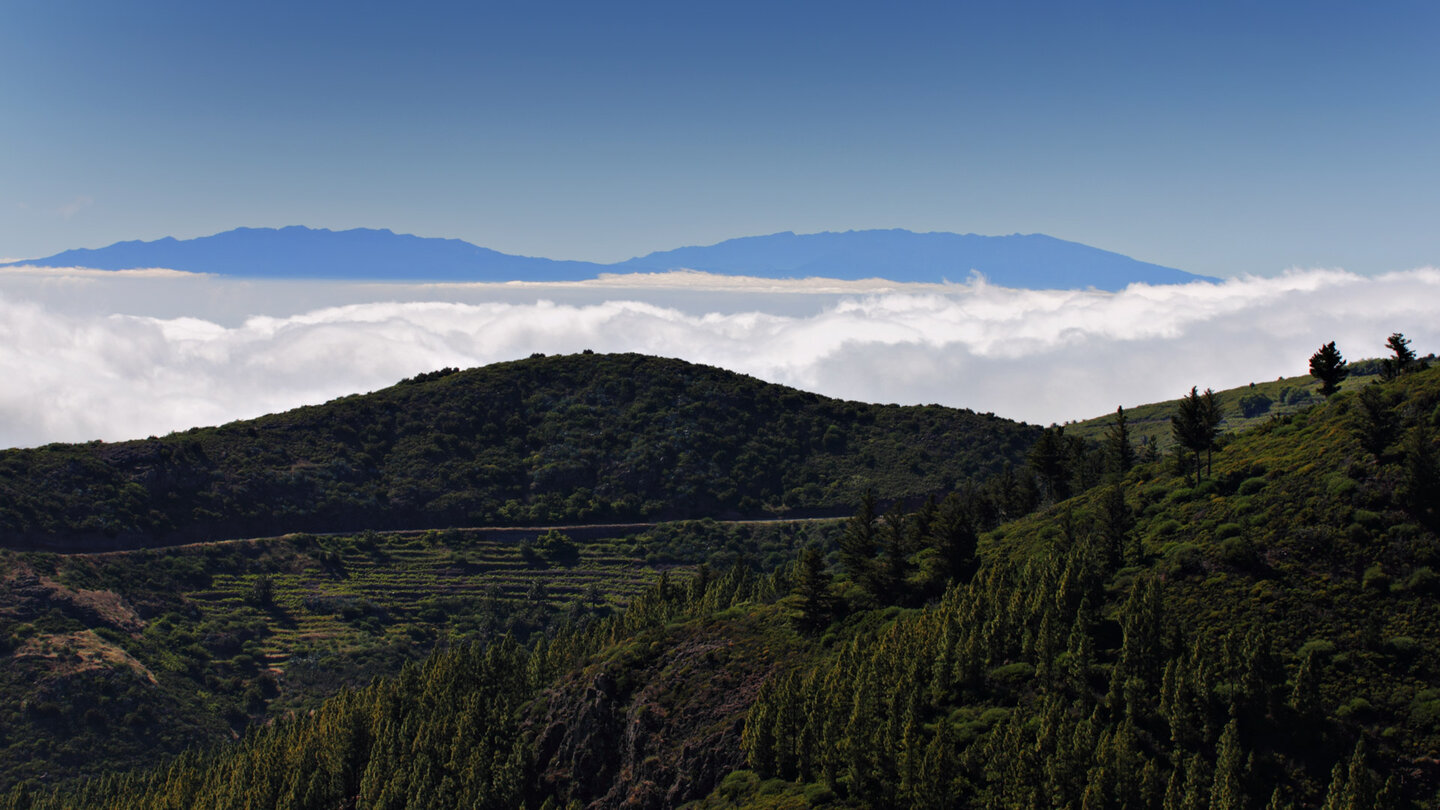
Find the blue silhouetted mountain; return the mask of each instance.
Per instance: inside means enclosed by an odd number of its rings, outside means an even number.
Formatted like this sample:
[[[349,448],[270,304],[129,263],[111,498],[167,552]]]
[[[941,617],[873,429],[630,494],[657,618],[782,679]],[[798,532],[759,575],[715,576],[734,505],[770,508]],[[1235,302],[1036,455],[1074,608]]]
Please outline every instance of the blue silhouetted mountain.
[[[992,283],[1008,287],[1034,289],[1068,289],[1092,287],[1105,290],[1119,290],[1131,283],[1167,284],[1218,280],[1140,261],[1123,255],[1039,234],[994,236],[937,232],[917,233],[899,229],[834,232],[800,235],[789,232],[734,239],[705,247],[690,247],[655,253],[618,264],[615,268],[642,271],[685,268],[721,274],[745,274],[765,277],[854,279],[879,278],[905,282],[967,281],[973,269]]]
[[[1121,289],[1132,283],[1169,284],[1211,279],[1041,234],[1000,236],[879,230],[795,234],[790,232],[728,240],[714,245],[658,252],[613,264],[554,260],[505,254],[455,239],[425,238],[372,229],[334,231],[293,226],[279,229],[243,228],[197,239],[120,242],[100,249],[78,249],[15,264],[61,267],[78,266],[112,270],[158,267],[236,277],[422,281],[572,281],[593,278],[602,273],[659,272],[680,269],[771,278],[886,279],[903,282],[964,282],[976,271],[993,284],[1028,289],[1075,288]]]
[[[508,255],[456,239],[426,238],[374,229],[330,230],[292,226],[283,228],[241,228],[195,239],[120,242],[103,248],[70,250],[43,259],[26,261],[19,264],[59,267],[75,266],[111,270],[155,267],[236,277],[259,278],[437,281],[565,281],[589,279],[606,270],[599,264]]]

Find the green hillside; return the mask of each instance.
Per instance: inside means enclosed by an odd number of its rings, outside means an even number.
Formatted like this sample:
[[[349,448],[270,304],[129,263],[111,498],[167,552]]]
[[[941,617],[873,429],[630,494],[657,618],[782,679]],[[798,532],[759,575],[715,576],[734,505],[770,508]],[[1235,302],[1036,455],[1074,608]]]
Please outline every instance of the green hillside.
[[[903,613],[875,629],[847,633],[809,665],[772,679],[746,721],[750,773],[733,775],[731,798],[711,797],[708,806],[798,806],[825,794],[871,806],[1010,807],[1428,808],[1440,800],[1440,607],[1434,567],[1438,554],[1440,374],[1433,369],[1359,391],[1235,436],[1197,487],[1168,460],[1137,467],[1120,480],[997,528],[982,537],[980,574],[923,611]]]
[[[1319,384],[1312,376],[1305,375],[1249,384],[1245,386],[1215,392],[1224,416],[1221,428],[1226,433],[1240,432],[1273,419],[1295,414],[1317,404],[1323,399],[1318,392]],[[1178,399],[1126,408],[1125,412],[1136,441],[1153,442],[1158,450],[1165,451],[1174,444],[1169,421],[1179,403]],[[1113,419],[1113,413],[1065,425],[1066,433],[1099,442]],[[1379,378],[1377,361],[1361,361],[1340,385],[1341,391],[1354,391]]]
[[[99,550],[302,531],[323,532],[779,515],[790,511],[832,513],[850,506],[867,487],[890,499],[940,492],[1021,462],[1039,429],[962,409],[871,405],[830,399],[706,366],[645,356],[579,354],[428,373],[387,389],[262,418],[140,441],[62,445],[0,452],[0,547]]]
[[[861,509],[845,522],[778,528],[695,523],[577,547],[578,559],[552,537],[526,555],[550,567],[600,579],[609,563],[643,573],[643,559],[698,563],[707,549],[728,548],[729,569],[609,576],[624,610],[587,612],[583,604],[542,633],[470,632],[473,606],[444,619],[456,639],[418,663],[272,725],[251,728],[240,742],[189,754],[160,767],[58,785],[31,780],[0,799],[0,808],[341,807],[751,807],[1120,808],[1230,810],[1423,808],[1440,802],[1440,417],[1439,367],[1350,390],[1230,436],[1198,474],[1166,456],[1125,470],[1117,455],[1099,479],[1093,450],[1067,456],[1073,497],[1031,511],[1003,506],[1063,491],[1041,457],[913,511]],[[235,569],[195,594],[218,620],[267,603],[292,614],[337,552],[365,599],[403,590],[405,571],[451,559],[463,543],[501,578],[512,568],[481,534],[449,539],[438,533],[291,539],[256,559],[271,559],[269,600],[255,599],[256,571]],[[419,616],[391,626],[319,616],[313,626],[344,641],[424,628]],[[305,633],[298,621],[273,627],[251,656],[281,663],[265,647]],[[99,570],[101,556],[29,555],[64,569]],[[387,548],[391,564],[366,566],[368,544]],[[134,667],[112,655],[109,670]]]

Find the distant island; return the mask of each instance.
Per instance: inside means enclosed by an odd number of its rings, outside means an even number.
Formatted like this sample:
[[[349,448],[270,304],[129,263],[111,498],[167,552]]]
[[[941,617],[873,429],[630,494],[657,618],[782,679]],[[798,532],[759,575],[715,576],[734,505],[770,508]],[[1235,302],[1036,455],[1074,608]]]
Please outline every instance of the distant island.
[[[966,282],[977,272],[992,284],[1025,289],[1095,289],[1115,291],[1134,283],[1179,284],[1216,279],[1137,260],[1124,255],[1040,234],[984,235],[935,232],[919,233],[898,229],[795,234],[790,232],[733,239],[707,246],[682,247],[608,264],[510,255],[455,239],[428,238],[373,229],[331,230],[292,226],[281,228],[240,228],[201,238],[119,242],[103,248],[68,250],[48,257],[12,262],[4,266],[77,267],[111,270],[158,267],[241,278],[326,279],[429,282],[561,282],[594,279],[603,274],[656,273],[685,269],[724,275],[776,278],[884,279],[900,282]]]

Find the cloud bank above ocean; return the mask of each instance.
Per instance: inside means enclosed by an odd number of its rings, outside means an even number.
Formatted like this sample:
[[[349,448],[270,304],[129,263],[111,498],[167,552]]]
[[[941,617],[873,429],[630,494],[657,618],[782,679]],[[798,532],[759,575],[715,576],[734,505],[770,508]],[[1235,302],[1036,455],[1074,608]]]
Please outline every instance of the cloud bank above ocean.
[[[0,446],[32,446],[54,441],[119,440],[232,421],[384,387],[410,375],[445,366],[468,367],[544,353],[639,351],[710,364],[828,395],[868,401],[960,406],[1042,424],[1091,417],[1128,405],[1176,397],[1195,385],[1219,388],[1304,373],[1309,353],[1333,339],[1350,359],[1382,355],[1384,337],[1401,330],[1423,354],[1440,345],[1440,269],[1428,268],[1369,277],[1333,270],[1290,271],[1280,276],[1167,286],[1135,285],[1121,292],[1013,290],[974,281],[966,285],[902,285],[885,282],[778,282],[684,274],[665,278],[625,276],[572,285],[380,285],[237,281],[159,271],[118,274],[81,271],[11,271],[0,275]]]

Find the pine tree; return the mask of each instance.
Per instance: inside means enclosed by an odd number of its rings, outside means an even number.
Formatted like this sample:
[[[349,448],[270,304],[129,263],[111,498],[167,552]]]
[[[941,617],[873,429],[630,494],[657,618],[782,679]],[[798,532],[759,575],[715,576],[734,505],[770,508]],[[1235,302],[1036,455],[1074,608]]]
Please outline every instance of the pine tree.
[[[830,591],[830,576],[824,569],[824,561],[818,548],[812,544],[804,548],[800,554],[795,577],[794,594],[799,597],[800,616],[796,624],[803,632],[814,632],[828,625],[833,617],[834,601]]]
[[[909,545],[910,535],[906,513],[901,504],[897,503],[883,517],[881,523],[881,537],[882,553],[877,574],[877,594],[886,604],[900,604],[907,601],[909,576],[912,568],[909,560],[910,550]]]
[[[1339,384],[1348,374],[1345,361],[1333,341],[1324,345],[1311,356],[1309,363],[1310,374],[1322,384],[1318,392],[1328,398],[1338,391]]]
[[[1410,348],[1410,340],[1406,338],[1400,333],[1394,333],[1386,340],[1386,345],[1393,352],[1394,357],[1385,359],[1382,364],[1381,377],[1386,380],[1391,380],[1403,374],[1416,370],[1418,366],[1416,353]]]
[[[876,553],[878,542],[876,528],[876,509],[874,491],[866,491],[862,496],[857,512],[850,518],[840,542],[840,564],[843,571],[852,581],[872,596],[876,596]]]
[[[1160,804],[1166,792],[1166,786],[1162,775],[1159,761],[1152,757],[1147,757],[1140,776],[1138,799],[1134,806],[1141,808],[1153,808]]]
[[[1373,777],[1368,766],[1368,760],[1364,738],[1360,737],[1347,764],[1345,784],[1341,807],[1345,810],[1370,810],[1374,805],[1376,790]]]
[[[1070,495],[1068,461],[1068,446],[1064,439],[1064,427],[1053,425],[1044,431],[1030,452],[1028,459],[1029,465],[1043,485],[1047,502],[1053,503],[1066,499]]]
[[[1293,806],[1289,801],[1285,799],[1282,788],[1276,787],[1273,791],[1267,804],[1265,810],[1292,810]]]
[[[1171,419],[1172,433],[1178,445],[1192,454],[1195,473],[1195,485],[1198,486],[1201,475],[1201,453],[1209,454],[1215,446],[1221,415],[1213,390],[1208,389],[1202,394],[1193,385],[1191,392],[1181,400],[1176,412]]]
[[[1371,453],[1378,462],[1382,460],[1384,452],[1393,439],[1396,423],[1395,416],[1386,398],[1382,387],[1373,383],[1362,388],[1356,399],[1356,412],[1355,431],[1362,448]]]
[[[1242,768],[1244,760],[1239,741],[1238,719],[1232,718],[1223,731],[1218,747],[1216,769],[1210,792],[1209,810],[1243,810],[1244,797],[1241,785],[1243,777]]]
[[[1312,648],[1303,657],[1296,671],[1288,703],[1303,724],[1312,725],[1316,723],[1325,715],[1320,694],[1320,684],[1322,663],[1318,652]]]
[[[1440,467],[1429,431],[1423,424],[1411,429],[1404,444],[1404,455],[1403,478],[1399,494],[1406,507],[1419,521],[1433,527],[1440,521]]]
[[[1176,764],[1171,770],[1161,805],[1162,810],[1183,810],[1185,802],[1185,790],[1186,776],[1182,760],[1177,751],[1175,758]]]
[[[1332,768],[1330,781],[1326,793],[1326,797],[1322,806],[1322,810],[1353,810],[1346,803],[1346,770],[1343,762],[1336,762]]]
[[[1374,807],[1378,810],[1401,806],[1401,788],[1399,774],[1391,773],[1375,796]]]
[[[1183,796],[1180,806],[1184,810],[1207,810],[1207,802],[1210,780],[1208,764],[1203,760],[1199,754],[1193,754],[1187,761],[1185,771],[1185,781],[1183,791]]]
[[[1205,437],[1206,465],[1206,475],[1211,474],[1211,457],[1218,444],[1219,427],[1224,418],[1217,397],[1212,389],[1207,388],[1201,398],[1201,415],[1203,431]]]
[[[1123,475],[1133,467],[1136,459],[1136,452],[1131,442],[1127,424],[1127,418],[1122,407],[1117,407],[1115,419],[1107,429],[1106,440],[1110,465],[1117,474]]]
[[[1136,564],[1140,561],[1141,550],[1137,541],[1132,542],[1132,528],[1134,521],[1131,511],[1127,505],[1121,483],[1117,480],[1106,488],[1101,500],[1101,525],[1106,543],[1105,548],[1108,567],[1112,570],[1119,567],[1122,562],[1126,564]]]
[[[929,536],[924,540],[937,553],[932,557],[934,569],[930,578],[940,589],[952,582],[968,582],[975,570],[978,539],[972,515],[965,502],[957,493],[950,493],[939,506],[935,520],[931,522]]]

